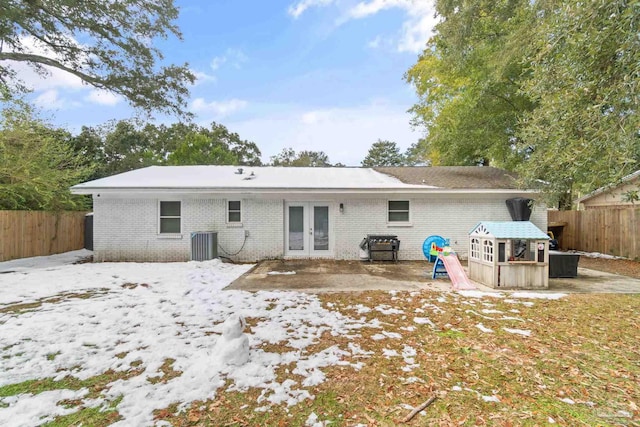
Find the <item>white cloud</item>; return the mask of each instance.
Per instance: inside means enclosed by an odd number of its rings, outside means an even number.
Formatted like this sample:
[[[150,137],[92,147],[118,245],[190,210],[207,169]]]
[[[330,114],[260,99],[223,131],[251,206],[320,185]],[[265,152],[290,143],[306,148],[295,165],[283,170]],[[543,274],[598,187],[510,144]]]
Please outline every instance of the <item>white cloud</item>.
[[[397,7],[405,9],[410,8],[412,2],[408,0],[372,0],[368,2],[361,2],[349,10],[348,15],[355,19],[362,18],[376,14],[383,10]]]
[[[439,20],[435,17],[435,7],[434,0],[372,0],[358,3],[347,12],[347,16],[343,18],[346,22],[350,19],[362,19],[376,14],[382,11],[395,8],[404,10],[406,14],[406,18],[402,26],[397,44],[397,50],[403,52],[420,53],[424,48],[426,43],[431,36],[434,27]]]
[[[42,66],[47,74],[43,76],[34,70],[30,65],[25,62],[17,61],[7,61],[8,66],[15,71],[19,79],[29,88],[35,91],[45,91],[57,88],[78,89],[83,87],[83,83],[80,78],[72,74],[57,68],[48,66]],[[56,54],[43,44],[33,37],[20,37],[20,43],[23,48],[25,53],[29,53],[51,58],[56,58]]]
[[[64,108],[64,102],[59,98],[57,89],[48,89],[37,96],[34,100],[34,104],[40,108],[50,110],[60,109]]]
[[[347,108],[328,108],[304,110],[296,107],[264,106],[261,110],[270,111],[281,110],[258,118],[239,121],[225,121],[225,125],[231,130],[238,133],[242,138],[255,142],[262,152],[263,161],[268,161],[270,157],[281,152],[283,148],[290,147],[297,151],[303,150],[324,151],[332,163],[338,162],[352,166],[359,166],[372,144],[380,138],[396,142],[403,151],[420,138],[421,134],[413,131],[409,122],[410,118],[405,105],[392,105],[379,101],[375,103]]]
[[[90,102],[101,105],[108,106],[114,106],[121,101],[121,97],[111,92],[103,90],[93,89],[89,93],[84,99]]]
[[[248,101],[237,99],[231,99],[223,101],[215,101],[207,102],[202,98],[195,98],[191,105],[191,110],[203,119],[208,120],[209,118],[218,119],[229,115],[243,109],[248,105]]]
[[[367,45],[369,48],[376,49],[382,45],[383,39],[382,37],[378,35],[372,40],[367,43]]]
[[[331,117],[331,112],[332,111],[328,110],[322,111],[318,110],[306,112],[301,115],[300,120],[303,124],[314,125],[312,124],[317,124],[328,121]]]
[[[290,5],[287,12],[291,16],[296,19],[301,15],[308,9],[313,7],[317,7],[326,6],[332,4],[336,0],[301,0],[294,4]]]
[[[217,56],[212,59],[210,63],[211,69],[215,71],[227,63],[238,69],[242,68],[243,64],[248,60],[248,58],[241,49],[228,48],[223,55]]]
[[[219,69],[221,65],[225,63],[226,61],[226,57],[224,56],[218,56],[220,57],[215,57],[211,60],[210,65],[211,69],[215,71]]]
[[[217,77],[213,75],[203,72],[196,70],[192,69],[190,70],[194,75],[195,77],[194,86],[197,85],[208,82],[215,82],[217,81]]]
[[[438,21],[435,15],[435,0],[377,0],[361,1],[354,5],[347,0],[302,0],[289,6],[288,12],[293,18],[297,18],[308,9],[312,7],[322,7],[332,4],[338,5],[340,10],[345,10],[336,21],[336,25],[342,25],[351,20],[364,19],[390,9],[402,9],[405,13],[404,21],[395,38],[394,43],[399,52],[419,53],[425,48],[425,44],[431,36],[434,27]],[[380,47],[382,41],[390,38],[386,36],[383,39],[380,35],[368,43],[368,46],[373,48]]]
[[[43,110],[66,110],[79,107],[82,105],[80,102],[67,98],[61,96],[59,89],[46,89],[48,90],[41,91],[33,100],[34,105]]]

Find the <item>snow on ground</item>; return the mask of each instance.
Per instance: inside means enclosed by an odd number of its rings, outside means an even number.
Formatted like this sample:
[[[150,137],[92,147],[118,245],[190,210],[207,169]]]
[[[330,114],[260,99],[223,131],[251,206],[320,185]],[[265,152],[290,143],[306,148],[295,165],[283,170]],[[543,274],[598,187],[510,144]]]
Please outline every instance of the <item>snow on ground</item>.
[[[135,368],[142,374],[111,382],[98,398],[88,398],[88,389],[47,391],[36,395],[24,394],[0,398],[0,426],[35,426],[79,408],[59,406],[61,400],[81,400],[85,407],[106,407],[122,397],[116,408],[123,419],[115,425],[154,426],[153,411],[178,403],[178,410],[185,410],[192,401],[214,399],[219,389],[227,384],[230,390],[261,389],[258,402],[264,412],[273,404],[294,405],[312,397],[309,388],[325,381],[324,368],[334,365],[346,365],[358,370],[373,353],[351,342],[345,349],[335,345],[313,352],[308,351],[326,332],[335,336],[358,337],[361,328],[376,328],[373,340],[400,340],[403,352],[384,348],[383,357],[403,357],[405,373],[419,368],[415,356],[424,349],[404,345],[401,333],[383,330],[380,319],[365,320],[362,314],[376,311],[386,317],[404,315],[403,303],[421,295],[416,292],[407,295],[389,292],[396,306],[382,304],[372,307],[362,304],[346,306],[356,317],[343,316],[331,303],[324,308],[316,295],[281,291],[242,292],[222,290],[253,266],[226,264],[218,261],[171,263],[95,263],[72,264],[90,255],[86,250],[66,254],[0,263],[0,308],[6,308],[0,315],[0,386],[49,377],[59,380],[67,376],[85,379],[110,371],[125,373]],[[460,310],[478,317],[494,320],[524,320],[502,315],[502,311],[478,307],[494,307],[489,297],[515,304],[533,305],[532,298],[558,299],[562,294],[523,292],[506,294],[475,291],[440,294],[435,301],[441,303],[452,301],[478,310]],[[162,382],[154,381],[163,375],[160,369],[168,358],[175,360],[172,366],[180,375]],[[299,382],[289,379],[279,382],[276,373],[278,367],[290,364],[290,372],[303,378]],[[429,300],[421,300],[422,307],[416,313],[445,312]],[[439,329],[428,317],[412,317],[413,323]],[[265,343],[281,346],[283,353],[263,350]],[[508,333],[529,336],[530,330],[505,328]],[[312,413],[306,425],[323,425]],[[486,333],[494,332],[479,322],[476,327]],[[244,320],[250,321],[251,328],[244,328]],[[416,326],[399,328],[411,332]]]
[[[225,264],[219,261],[172,263],[90,263],[71,265],[78,257],[70,254],[45,260],[27,261],[10,267],[17,272],[0,274],[0,304],[43,303],[25,311],[0,313],[0,386],[49,377],[61,379],[68,375],[84,379],[112,370],[124,372],[134,368],[143,370],[141,375],[111,383],[98,401],[86,400],[86,406],[106,405],[123,395],[117,409],[124,419],[115,425],[153,425],[153,412],[178,401],[183,409],[192,401],[214,398],[218,389],[230,379],[232,390],[245,390],[250,387],[262,388],[261,399],[266,405],[284,403],[291,405],[312,397],[306,388],[324,381],[323,367],[339,364],[362,367],[342,360],[348,356],[364,357],[360,348],[351,351],[334,346],[315,353],[304,351],[326,332],[336,335],[354,336],[366,323],[323,308],[316,296],[292,292],[262,292],[222,291],[228,284],[253,266]],[[0,399],[0,426],[38,425],[37,419],[45,413],[50,417],[70,411],[55,404],[63,398],[82,399],[87,390],[26,394]],[[248,336],[250,347],[249,361],[241,366],[225,363],[235,358],[218,355],[225,320],[232,315],[257,319]],[[149,379],[161,376],[160,367],[168,358],[175,359],[173,369],[183,373],[167,382],[150,383]],[[294,363],[294,373],[305,377],[301,384],[288,380],[278,383],[275,371],[280,365]],[[266,352],[260,348],[263,343],[282,344],[292,349],[283,353]],[[10,269],[4,264],[0,264],[2,271]]]

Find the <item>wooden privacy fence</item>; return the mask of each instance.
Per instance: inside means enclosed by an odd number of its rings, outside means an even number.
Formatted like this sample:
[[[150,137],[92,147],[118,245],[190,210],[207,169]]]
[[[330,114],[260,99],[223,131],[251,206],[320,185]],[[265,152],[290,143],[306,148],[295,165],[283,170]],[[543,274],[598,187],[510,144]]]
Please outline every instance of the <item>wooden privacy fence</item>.
[[[554,225],[564,224],[559,240],[562,249],[572,249],[589,252],[597,252],[634,259],[640,259],[640,207],[635,208],[611,209],[596,209],[580,211],[548,211],[548,221],[550,229],[560,229]]]
[[[85,212],[59,212],[37,211],[0,211],[0,261],[27,257],[49,255],[84,248],[84,228]]]

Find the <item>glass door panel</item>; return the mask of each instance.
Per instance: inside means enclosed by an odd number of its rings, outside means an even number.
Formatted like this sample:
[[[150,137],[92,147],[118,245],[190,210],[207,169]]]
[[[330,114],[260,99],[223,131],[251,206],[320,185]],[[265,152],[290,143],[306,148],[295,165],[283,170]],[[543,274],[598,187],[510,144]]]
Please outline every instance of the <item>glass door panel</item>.
[[[315,251],[329,251],[329,210],[328,206],[314,206],[313,211],[313,222],[314,226],[313,231],[313,247]]]
[[[289,206],[288,225],[288,250],[293,251],[301,251],[305,250],[304,215],[304,206]]]

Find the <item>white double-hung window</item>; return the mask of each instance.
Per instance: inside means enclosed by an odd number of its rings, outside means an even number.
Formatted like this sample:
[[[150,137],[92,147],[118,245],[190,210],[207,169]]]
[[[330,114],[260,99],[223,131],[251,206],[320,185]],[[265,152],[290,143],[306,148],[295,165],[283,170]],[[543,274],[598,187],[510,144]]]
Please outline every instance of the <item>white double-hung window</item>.
[[[181,201],[159,201],[159,234],[176,234],[181,233]]]
[[[227,201],[227,222],[230,223],[238,224],[242,222],[242,205],[241,201]]]
[[[387,219],[389,223],[408,223],[410,220],[410,202],[406,200],[404,201],[399,201],[388,201],[388,217]]]

